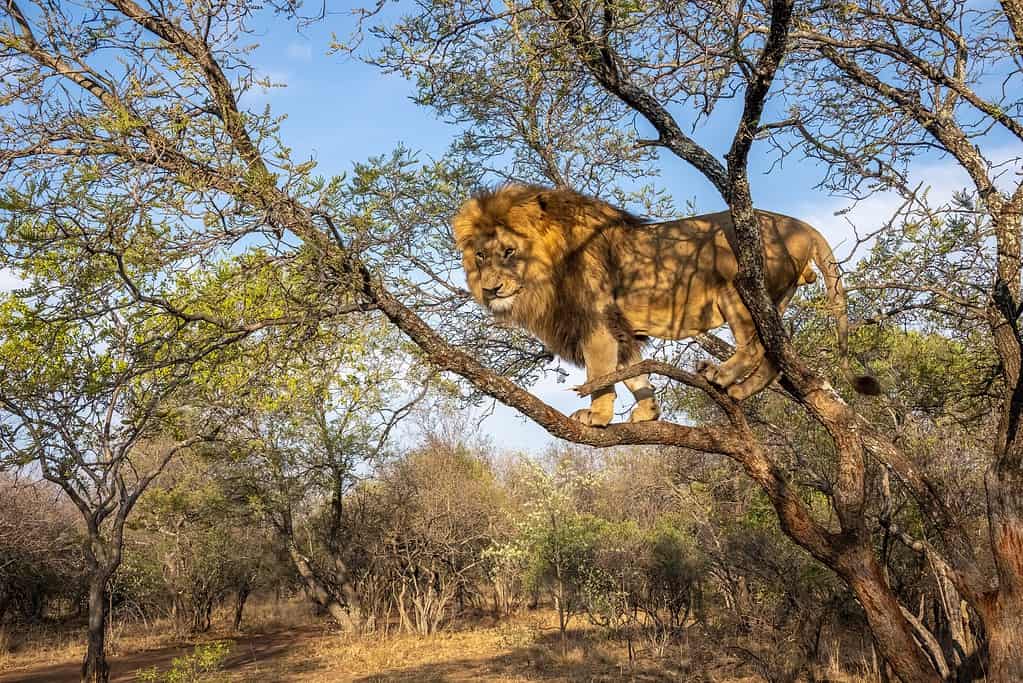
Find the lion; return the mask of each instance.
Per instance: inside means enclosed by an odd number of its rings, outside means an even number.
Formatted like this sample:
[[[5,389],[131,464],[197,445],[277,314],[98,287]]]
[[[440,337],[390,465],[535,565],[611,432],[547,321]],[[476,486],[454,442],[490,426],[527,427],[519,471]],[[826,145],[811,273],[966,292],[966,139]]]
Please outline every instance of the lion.
[[[680,340],[729,324],[735,343],[735,354],[719,365],[701,364],[700,371],[707,380],[725,390],[733,399],[743,400],[767,387],[779,373],[767,356],[734,283],[738,268],[727,237],[735,231],[728,211],[660,223],[650,223],[607,203],[570,190],[511,184],[475,194],[462,205],[452,222],[455,244],[462,254],[470,294],[499,320],[512,322],[533,333],[550,351],[585,369],[588,381],[640,361],[642,345],[651,337]],[[845,295],[833,253],[823,236],[806,223],[780,214],[758,211],[765,252],[765,285],[773,301],[782,312],[799,286],[817,281],[813,263],[824,276],[829,303],[836,321],[841,363],[848,377],[848,325]],[[648,375],[640,375],[624,381],[637,402],[629,418],[632,423],[659,419],[660,413]],[[592,393],[590,407],[573,412],[572,417],[590,426],[606,426],[613,418],[615,390],[612,385]],[[853,383],[861,393],[879,393],[874,378],[858,376]]]

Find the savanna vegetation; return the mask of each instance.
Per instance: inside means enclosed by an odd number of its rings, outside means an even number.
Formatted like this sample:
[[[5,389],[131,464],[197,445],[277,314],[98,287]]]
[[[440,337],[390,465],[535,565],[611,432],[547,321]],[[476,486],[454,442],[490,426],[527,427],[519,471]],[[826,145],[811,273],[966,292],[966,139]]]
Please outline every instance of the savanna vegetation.
[[[229,676],[232,644],[266,606],[305,604],[301,624],[318,630],[315,649],[237,680],[549,679],[1023,681],[1023,262],[1023,4],[1019,1],[889,0],[855,2],[602,0],[383,2],[342,14],[289,1],[5,0],[0,8],[0,272],[17,283],[0,295],[0,665],[21,667],[55,640],[73,638],[82,682],[111,680],[111,647],[132,629],[201,640],[165,666],[139,667],[141,680],[198,680]],[[657,362],[588,381],[588,393],[647,371],[657,374],[661,421],[593,428],[564,416],[528,390],[563,368],[538,341],[494,321],[470,299],[450,232],[449,219],[475,188],[510,180],[573,188],[658,219],[683,213],[687,189],[663,171],[681,163],[716,193],[735,224],[736,288],[781,379],[765,391],[738,403],[691,370],[698,361],[732,355],[728,330],[647,348]],[[448,153],[428,161],[404,147],[348,162],[341,175],[321,175],[314,159],[297,158],[281,128],[287,105],[249,107],[246,93],[271,85],[253,62],[250,46],[266,28],[300,30],[312,22],[338,22],[331,59],[357,59],[409,80],[424,111],[453,125]],[[840,373],[824,291],[801,292],[782,319],[765,289],[763,248],[750,189],[773,178],[748,172],[772,164],[807,164],[821,188],[854,204],[880,194],[894,200],[886,217],[855,226],[845,265],[854,356],[882,385],[881,397],[857,396]],[[493,401],[510,406],[560,440],[543,454],[527,453],[473,425]],[[935,165],[958,171],[962,186],[946,197],[928,190]],[[451,668],[457,652],[477,652],[469,671]],[[367,652],[409,652],[399,663]]]

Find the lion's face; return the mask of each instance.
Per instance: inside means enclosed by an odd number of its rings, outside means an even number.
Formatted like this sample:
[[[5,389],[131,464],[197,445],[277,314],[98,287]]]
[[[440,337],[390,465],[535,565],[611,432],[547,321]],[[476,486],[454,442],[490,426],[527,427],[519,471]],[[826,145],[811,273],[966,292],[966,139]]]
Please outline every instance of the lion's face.
[[[492,230],[480,232],[468,247],[463,252],[463,260],[470,289],[477,300],[495,313],[509,313],[528,280],[528,268],[530,260],[530,245],[528,240],[508,229],[499,227]]]
[[[512,185],[495,192],[482,194],[467,201],[453,219],[452,227],[457,247],[461,251],[468,286],[475,299],[499,317],[511,317],[526,325],[549,306],[549,290],[555,265],[563,252],[564,231],[553,226],[552,220],[545,208],[545,192],[533,187]]]

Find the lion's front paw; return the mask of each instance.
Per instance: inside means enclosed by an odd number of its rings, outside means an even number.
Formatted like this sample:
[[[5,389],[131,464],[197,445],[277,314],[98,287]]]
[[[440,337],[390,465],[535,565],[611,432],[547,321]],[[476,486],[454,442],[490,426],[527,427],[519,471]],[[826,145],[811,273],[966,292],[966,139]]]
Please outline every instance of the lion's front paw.
[[[708,360],[702,360],[697,363],[696,368],[698,373],[704,377],[709,382],[716,384],[719,372],[719,366]]]
[[[726,392],[730,398],[737,401],[741,401],[747,398],[750,394],[749,388],[744,383],[739,383],[737,384],[733,384],[727,388]]]
[[[571,416],[571,418],[578,421],[587,426],[602,427],[610,423],[612,416],[610,412],[605,416],[590,409],[581,409],[574,412]]]
[[[654,401],[645,401],[637,404],[632,411],[629,418],[629,422],[635,423],[639,422],[652,421],[659,419],[660,415],[660,410],[658,404]]]

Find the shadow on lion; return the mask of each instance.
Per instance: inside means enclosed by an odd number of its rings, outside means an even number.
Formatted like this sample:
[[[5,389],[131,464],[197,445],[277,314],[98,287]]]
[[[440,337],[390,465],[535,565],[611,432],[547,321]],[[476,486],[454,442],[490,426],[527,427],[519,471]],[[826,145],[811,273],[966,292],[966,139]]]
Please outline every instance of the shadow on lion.
[[[597,199],[568,190],[513,184],[479,192],[465,202],[451,223],[472,296],[501,320],[515,323],[538,337],[553,353],[586,369],[587,382],[640,361],[643,342],[652,337],[677,341],[728,324],[735,341],[735,353],[721,364],[702,363],[699,372],[738,401],[765,389],[779,373],[765,353],[751,317],[733,284],[739,268],[727,239],[735,233],[729,211],[660,223],[648,222]],[[858,392],[875,396],[881,391],[874,377],[852,375],[849,369],[846,299],[835,258],[825,239],[814,228],[794,218],[757,210],[764,245],[766,290],[781,313],[799,286],[817,281],[814,264],[823,275],[830,309],[835,318],[843,370]],[[660,413],[648,375],[640,375],[623,381],[637,401],[629,420],[633,422],[656,420]],[[574,412],[571,417],[591,426],[606,426],[613,417],[615,390],[611,385],[591,394],[591,407]]]

